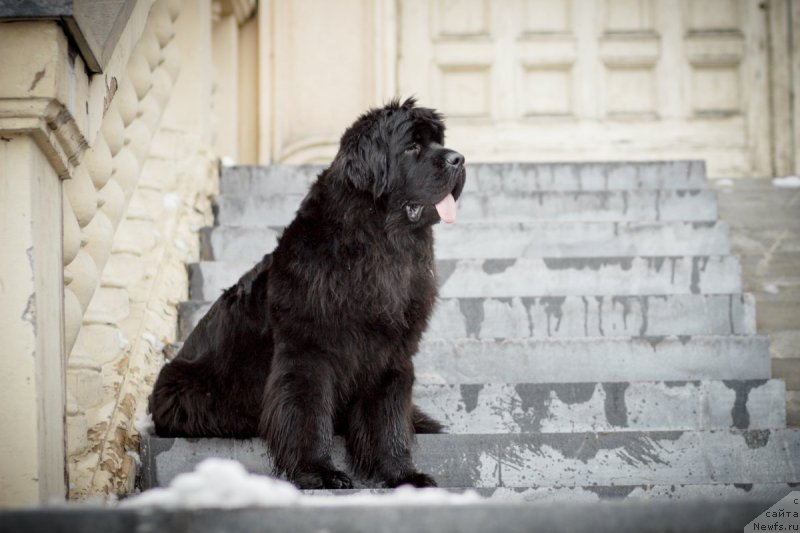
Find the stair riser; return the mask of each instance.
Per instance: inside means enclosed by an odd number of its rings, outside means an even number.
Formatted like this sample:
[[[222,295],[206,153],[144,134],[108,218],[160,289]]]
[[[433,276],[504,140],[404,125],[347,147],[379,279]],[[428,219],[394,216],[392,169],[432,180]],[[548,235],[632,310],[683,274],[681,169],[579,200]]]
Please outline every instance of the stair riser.
[[[755,334],[755,303],[751,295],[701,295],[581,297],[508,298],[504,299],[486,298],[442,299],[438,302],[426,333],[426,338],[481,338],[485,339],[565,337],[640,336]],[[210,302],[191,302],[181,304],[179,336],[182,341],[209,309]]]
[[[785,387],[781,380],[759,381],[632,382],[616,383],[508,384],[416,385],[414,393],[414,402],[431,416],[445,424],[447,434],[535,433],[550,433],[724,429],[735,427],[742,429],[763,429],[785,427]]]
[[[730,253],[727,223],[643,222],[538,222],[516,223],[499,222],[495,223],[457,223],[453,225],[436,225],[435,230],[435,254],[438,259],[473,258],[571,257],[674,256],[693,255],[725,255]],[[203,258],[207,260],[256,261],[276,246],[282,227],[217,227],[207,228],[203,235]]]
[[[768,344],[766,337],[695,337],[691,338],[611,338],[525,341],[511,340],[499,342],[468,340],[430,340],[422,342],[415,360],[417,381],[423,383],[547,383],[617,381],[657,381],[719,379],[768,379],[771,372]]]
[[[667,432],[584,434],[458,435],[418,436],[413,460],[420,470],[432,474],[441,487],[506,487],[611,485],[624,481],[624,485],[797,482],[800,469],[800,432],[780,429],[751,431]],[[250,472],[264,474],[272,471],[268,453],[260,440],[239,441],[212,439],[195,440],[151,438],[145,445],[149,461],[145,465],[146,486],[165,485],[179,473],[189,471],[206,457],[221,457],[239,460]],[[333,461],[341,468],[347,470],[342,441],[337,437]]]
[[[548,192],[531,194],[501,195],[464,194],[458,201],[458,221],[491,220],[630,221],[714,221],[717,215],[716,197],[714,191],[660,191]],[[221,196],[216,201],[218,209],[217,221],[218,225],[243,226],[271,226],[289,224],[304,197],[300,195],[275,195],[271,196]]]
[[[676,161],[670,162],[568,163],[522,163],[466,164],[467,176],[465,191],[506,192],[533,192],[543,190],[569,190],[660,189],[690,189],[703,188],[707,185],[704,162],[699,161]],[[311,165],[307,166],[235,167],[222,169],[221,194],[254,194],[305,193],[312,182],[325,166]]]
[[[741,268],[737,258],[723,256],[696,256],[692,257],[628,258],[573,258],[457,260],[437,261],[437,273],[440,297],[508,297],[534,295],[542,296],[627,295],[716,294],[741,292]]]
[[[691,257],[625,258],[546,258],[463,260],[437,260],[437,274],[440,298],[479,297],[552,296],[602,296],[741,293],[741,269],[737,258],[726,256],[695,256]],[[190,298],[194,300],[214,300],[228,287],[234,284],[254,263],[228,262],[204,262],[190,265]]]

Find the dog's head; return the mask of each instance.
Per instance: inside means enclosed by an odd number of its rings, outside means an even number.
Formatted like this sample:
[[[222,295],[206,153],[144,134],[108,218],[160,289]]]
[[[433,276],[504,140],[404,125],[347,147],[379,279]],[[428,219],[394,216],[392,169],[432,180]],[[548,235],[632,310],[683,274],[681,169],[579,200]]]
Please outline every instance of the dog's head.
[[[441,115],[432,109],[417,107],[414,98],[409,98],[405,102],[393,101],[384,107],[371,110],[359,118],[342,136],[339,151],[333,163],[336,174],[357,190],[370,195],[387,210],[387,220],[415,227],[430,225],[441,221],[454,222],[456,213],[456,201],[462,192],[465,178],[464,157],[456,151],[444,147],[444,125]]]

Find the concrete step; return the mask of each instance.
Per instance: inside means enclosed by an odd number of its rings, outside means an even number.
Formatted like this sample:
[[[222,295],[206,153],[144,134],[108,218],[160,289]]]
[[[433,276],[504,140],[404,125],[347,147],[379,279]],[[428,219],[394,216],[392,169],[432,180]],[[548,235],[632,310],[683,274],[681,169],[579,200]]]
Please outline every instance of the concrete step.
[[[706,295],[683,294],[662,296],[597,296],[486,298],[442,298],[438,302],[426,333],[427,338],[462,338],[467,337],[487,339],[541,337],[711,335],[744,335],[756,333],[754,300],[749,294]],[[211,302],[191,301],[180,304],[179,340],[183,340],[210,308]]]
[[[417,384],[414,390],[414,401],[427,413],[445,425],[447,434],[535,433],[556,433],[720,429],[771,429],[785,427],[785,387],[782,380],[691,381],[574,383],[468,384]]]
[[[469,339],[423,340],[415,359],[416,376],[419,383],[473,384],[478,383],[540,383],[704,380],[708,379],[737,380],[769,379],[771,371],[768,338],[761,336],[697,336],[693,337],[616,337],[557,339],[510,339],[499,341]]]
[[[437,225],[434,229],[436,258],[441,259],[469,258],[566,257],[615,257],[645,255],[666,256],[708,254],[713,255],[725,255],[730,253],[729,229],[726,223],[720,222],[518,222],[493,222],[459,222],[453,225]],[[283,227],[221,226],[202,230],[202,259],[256,261],[275,247]]]
[[[550,190],[570,190],[574,191],[640,189],[648,190],[661,189],[698,189],[707,187],[705,165],[703,161],[652,161],[648,162],[591,162],[583,163],[565,162],[543,163],[482,163],[466,165],[467,176],[465,192],[528,192]],[[314,179],[326,167],[319,165],[289,166],[271,165],[226,167],[222,169],[220,187],[222,194],[247,194],[305,193]]]
[[[513,435],[418,435],[413,459],[420,470],[432,474],[442,487],[504,487],[511,488],[604,485],[650,485],[731,483],[800,483],[800,430],[776,429],[772,430],[727,430],[585,433],[533,433]],[[252,473],[266,474],[272,471],[268,452],[261,440],[188,439],[143,437],[143,478],[145,487],[164,486],[180,473],[190,471],[206,457],[219,457],[238,460]],[[340,468],[347,470],[342,440],[336,437],[334,461]]]
[[[717,206],[715,192],[708,190],[684,190],[558,191],[499,193],[467,193],[459,199],[458,219],[462,221],[476,220],[517,221],[538,220],[583,221],[714,221],[717,217]],[[218,225],[245,226],[271,226],[288,224],[294,217],[296,211],[305,195],[277,193],[273,195],[222,195],[215,200]]]
[[[442,503],[437,492],[430,500],[415,492],[411,504],[400,499],[376,500],[369,495],[357,495],[358,499],[318,497],[312,504],[305,499],[295,504],[240,508],[201,508],[103,507],[96,504],[10,510],[0,511],[0,529],[5,533],[59,532],[80,533],[139,533],[161,531],[204,533],[233,533],[267,531],[271,533],[417,533],[421,532],[500,533],[528,533],[535,530],[553,533],[569,533],[589,531],[597,533],[643,533],[671,531],[697,533],[740,531],[790,491],[787,484],[752,485],[749,493],[743,485],[715,484],[689,489],[705,498],[682,497],[686,492],[679,485],[634,487],[632,494],[663,493],[671,501],[598,501],[596,494],[605,492],[605,487],[521,490],[522,500],[501,501],[496,498],[467,505]],[[625,493],[626,487],[611,487],[613,493]],[[511,494],[516,489],[497,489],[498,494]],[[539,499],[537,495],[555,494],[555,499]],[[575,498],[560,498],[562,494],[575,495]],[[523,498],[534,494],[530,503]]]
[[[438,260],[436,266],[440,297],[459,297],[578,296],[670,295],[675,294],[728,294],[741,292],[741,267],[737,258],[730,256],[653,256],[647,257],[479,259]],[[254,262],[216,262],[190,263],[190,300],[214,300],[252,266]]]
[[[745,502],[754,500],[776,502],[798,488],[790,483],[708,483],[710,484],[628,485],[621,484],[611,485],[595,485],[560,487],[516,487],[446,488],[449,492],[460,493],[470,489],[491,502],[506,503],[551,504],[570,505],[578,503],[592,503],[619,504],[623,502],[639,502],[652,504],[659,501],[668,500],[674,502],[694,502],[701,501],[709,505],[711,501],[718,503],[728,501]],[[362,488],[341,490],[307,490],[302,492],[310,496],[322,496],[335,497],[353,495],[391,495],[396,489]],[[586,531],[596,531],[593,527]],[[564,509],[559,506],[559,512]]]

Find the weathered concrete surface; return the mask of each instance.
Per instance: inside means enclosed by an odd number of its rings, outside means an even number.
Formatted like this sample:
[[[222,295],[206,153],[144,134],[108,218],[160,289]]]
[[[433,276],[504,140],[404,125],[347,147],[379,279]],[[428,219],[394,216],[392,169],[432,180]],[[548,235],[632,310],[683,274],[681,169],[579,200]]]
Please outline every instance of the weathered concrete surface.
[[[748,381],[695,381],[574,383],[464,384],[418,384],[414,390],[414,402],[431,416],[445,424],[447,433],[465,433],[592,432],[715,429],[764,429],[785,427],[785,384],[778,380],[752,380]]]
[[[498,341],[466,339],[423,340],[415,360],[418,381],[438,383],[481,383],[492,382],[525,383],[674,380],[731,379],[766,379],[770,377],[770,363],[767,338],[758,336],[698,337],[640,337],[549,339],[517,339]]]
[[[494,339],[535,337],[640,336],[755,334],[755,309],[752,297],[746,294],[690,295],[633,296],[596,296],[485,298],[442,298],[438,301],[425,336],[429,338],[469,338]],[[210,308],[211,302],[189,301],[180,305],[179,339],[183,340]]]
[[[489,501],[468,506],[410,505],[401,506],[340,504],[329,506],[302,506],[232,509],[120,509],[81,507],[15,511],[0,514],[0,528],[7,533],[26,533],[45,531],[68,531],[72,533],[142,533],[156,531],[183,531],[197,533],[240,533],[260,531],[279,533],[325,532],[336,533],[415,533],[431,531],[446,533],[486,533],[529,533],[533,531],[572,533],[579,531],[626,533],[662,532],[668,530],[690,533],[707,533],[711,531],[738,531],[778,500],[771,495],[782,493],[781,487],[771,491],[758,491],[766,498],[750,497],[744,490],[742,498],[732,498],[728,501],[710,500],[643,502],[564,503],[554,506],[544,502],[520,503]]]
[[[415,464],[421,470],[432,474],[442,487],[510,487],[612,485],[743,483],[795,483],[800,481],[800,430],[776,429],[772,430],[725,430],[687,431],[495,435],[418,435],[414,455]],[[147,460],[143,467],[146,486],[164,486],[179,473],[191,470],[206,457],[220,457],[239,460],[251,473],[271,473],[271,460],[261,440],[242,441],[215,439],[164,439],[152,437],[144,442]],[[347,470],[342,440],[336,438],[334,463],[340,468]]]
[[[658,501],[695,502],[701,501],[705,503],[731,501],[742,502],[755,500],[777,502],[798,487],[788,483],[746,484],[734,484],[714,483],[689,485],[676,484],[664,485],[595,485],[571,487],[539,487],[517,488],[502,487],[490,488],[446,488],[449,492],[460,493],[466,490],[472,490],[482,497],[494,502],[567,505],[602,502],[607,503],[618,503],[624,500],[628,502],[654,502]],[[302,491],[307,494],[334,497],[352,494],[391,494],[393,489],[364,488],[341,490],[314,490]]]
[[[460,221],[452,225],[438,225],[434,227],[435,243],[435,256],[439,259],[470,258],[571,257],[675,256],[692,255],[725,255],[730,253],[727,224],[722,222],[600,222],[586,221],[472,222]],[[220,226],[203,230],[203,260],[258,261],[264,254],[273,250],[284,227]]]
[[[658,161],[654,162],[542,163],[499,163],[467,164],[467,176],[465,192],[532,192],[542,190],[563,190],[574,191],[644,189],[698,189],[707,187],[705,164],[701,161]],[[222,168],[221,194],[245,194],[304,193],[315,178],[325,167],[318,165],[298,166],[269,166],[263,167],[243,166]]]
[[[714,221],[717,216],[716,196],[713,191],[696,189],[692,190],[553,191],[499,193],[475,193],[463,195],[458,201],[458,218],[465,221],[490,219],[501,221],[552,220],[577,221]],[[271,195],[256,196],[250,195],[224,195],[217,198],[217,220],[220,225],[241,226],[268,226],[289,224],[305,195],[279,193]]]
[[[740,265],[737,258],[729,256],[686,256],[678,257],[559,258],[476,259],[440,260],[435,263],[440,297],[453,297],[578,296],[666,295],[679,294],[725,294],[741,292]],[[196,300],[214,300],[255,263],[249,262],[201,262],[190,265],[190,298]]]
[[[731,223],[733,250],[742,257],[744,287],[755,294],[759,331],[769,334],[772,345],[771,350],[774,375],[787,380],[789,392],[789,424],[800,425],[800,188],[776,188],[770,179],[748,180],[715,183],[714,187],[719,193],[720,216]]]

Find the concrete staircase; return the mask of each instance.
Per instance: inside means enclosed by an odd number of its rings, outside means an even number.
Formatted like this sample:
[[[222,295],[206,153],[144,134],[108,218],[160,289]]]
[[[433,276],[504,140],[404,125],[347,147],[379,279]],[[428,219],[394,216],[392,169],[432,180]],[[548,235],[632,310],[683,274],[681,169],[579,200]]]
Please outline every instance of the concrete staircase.
[[[771,379],[769,341],[757,334],[754,298],[742,293],[741,262],[730,254],[729,227],[717,219],[717,196],[707,185],[703,163],[679,161],[643,163],[547,164],[484,164],[468,166],[467,182],[456,225],[436,228],[437,273],[441,298],[415,363],[417,369],[416,402],[449,427],[446,435],[420,436],[414,458],[419,468],[454,490],[470,487],[499,500],[594,501],[601,499],[651,499],[744,498],[778,501],[800,480],[800,431],[786,428],[785,383]],[[190,266],[190,300],[181,306],[181,334],[185,336],[222,291],[272,247],[320,166],[223,168],[216,226],[203,232],[203,261]],[[193,440],[150,437],[143,442],[143,488],[163,485],[209,456],[236,458],[252,472],[269,473],[270,457],[260,441]],[[336,462],[345,467],[344,450],[338,441]]]

